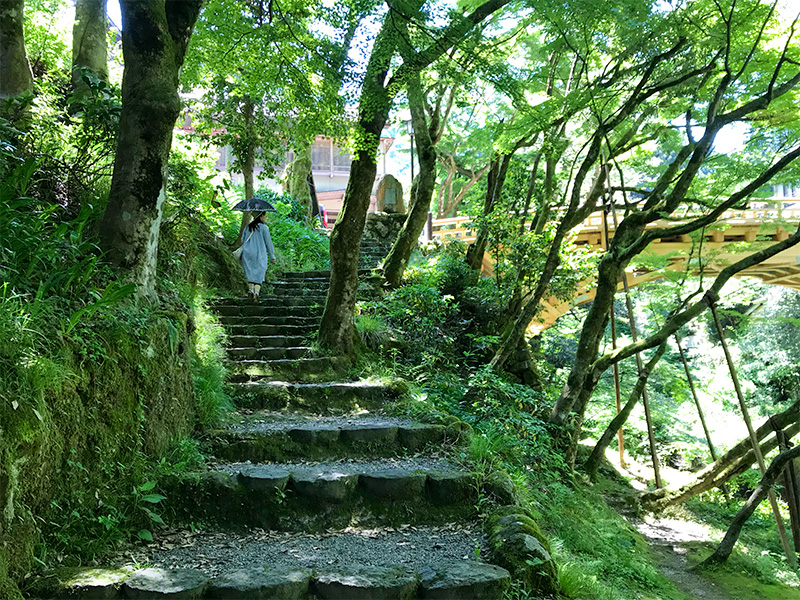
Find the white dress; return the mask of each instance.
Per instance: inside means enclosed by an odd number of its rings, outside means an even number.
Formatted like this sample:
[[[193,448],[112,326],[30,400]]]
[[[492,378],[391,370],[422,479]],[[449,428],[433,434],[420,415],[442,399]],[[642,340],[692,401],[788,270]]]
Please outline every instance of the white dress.
[[[244,242],[242,248],[241,262],[246,280],[250,283],[260,284],[264,281],[270,258],[274,260],[275,254],[268,226],[260,222],[257,228],[254,232],[247,226],[242,234]]]

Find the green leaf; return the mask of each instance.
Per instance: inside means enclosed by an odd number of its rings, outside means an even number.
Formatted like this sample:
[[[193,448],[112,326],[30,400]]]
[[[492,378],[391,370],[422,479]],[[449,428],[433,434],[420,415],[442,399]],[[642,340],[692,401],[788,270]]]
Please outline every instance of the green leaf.
[[[151,532],[149,530],[143,529],[136,533],[138,537],[143,540],[149,541],[153,541],[153,537]]]
[[[138,487],[137,489],[141,492],[146,492],[152,490],[155,486],[155,482],[153,481],[148,481]]]
[[[148,494],[141,497],[143,501],[151,503],[156,504],[167,498],[163,495],[157,494]]]

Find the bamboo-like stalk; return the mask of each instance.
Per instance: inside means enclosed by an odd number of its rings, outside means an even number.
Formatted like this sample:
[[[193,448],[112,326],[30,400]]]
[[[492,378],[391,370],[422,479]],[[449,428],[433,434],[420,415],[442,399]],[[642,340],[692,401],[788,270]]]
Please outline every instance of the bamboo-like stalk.
[[[711,311],[729,369],[740,407],[746,425],[756,459],[763,478],[767,470],[758,440],[752,424],[740,385],[737,374],[716,309],[716,302],[710,299],[708,303]],[[794,550],[790,544],[779,509],[774,491],[770,488],[768,494],[768,498],[773,512],[781,542],[789,564],[793,568],[797,566],[797,560]]]

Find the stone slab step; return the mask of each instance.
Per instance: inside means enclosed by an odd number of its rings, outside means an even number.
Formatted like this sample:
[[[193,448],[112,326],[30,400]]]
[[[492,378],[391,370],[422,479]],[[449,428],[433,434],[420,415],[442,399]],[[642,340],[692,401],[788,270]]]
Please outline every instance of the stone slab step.
[[[287,281],[314,279],[324,279],[329,280],[330,276],[330,270],[326,270],[324,271],[315,271],[293,272],[288,272],[281,274],[282,280]],[[359,269],[358,274],[359,276],[368,274],[370,270],[364,269]]]
[[[225,325],[225,329],[229,336],[242,336],[305,335],[306,333],[316,331],[319,327],[321,322],[319,317],[263,317],[250,324],[229,324]]]
[[[231,348],[256,348],[279,347],[294,347],[304,345],[308,340],[308,335],[285,335],[281,334],[271,335],[228,335],[228,342]]]
[[[229,381],[233,383],[240,383],[268,378],[280,378],[284,380],[297,381],[301,379],[305,381],[331,381],[337,379],[340,372],[351,365],[348,359],[340,357],[318,357],[312,358],[270,360],[258,360],[226,361],[229,371]]]
[[[156,565],[143,569],[60,569],[40,581],[38,598],[213,598],[243,600],[267,599],[300,600],[307,598],[365,600],[433,598],[500,600],[510,584],[510,574],[502,568],[466,557],[479,542],[463,533],[408,531],[386,534],[369,532],[366,536],[355,533],[274,541],[253,538],[206,536],[181,548],[168,550],[157,547],[137,557],[137,561]],[[101,584],[98,579],[114,580],[113,585]],[[182,565],[172,569],[165,565]]]
[[[278,346],[274,347],[248,347],[228,348],[226,352],[229,360],[238,361],[270,361],[286,359],[298,359],[306,357],[312,349],[308,346],[303,346],[285,347]]]
[[[212,471],[186,475],[176,481],[176,489],[166,486],[166,510],[173,510],[180,521],[213,523],[225,527],[259,527],[270,530],[315,532],[357,524],[363,526],[392,526],[404,523],[432,524],[474,517],[478,493],[477,476],[443,459],[415,458],[411,459],[352,460],[314,463],[218,463]]]
[[[302,409],[319,414],[327,414],[344,411],[350,412],[362,409],[375,409],[399,398],[407,392],[407,385],[402,382],[361,380],[356,382],[306,383],[294,383],[283,381],[248,381],[229,385],[229,390],[237,405],[246,408],[279,410],[289,407],[296,409]]]
[[[272,283],[273,290],[283,289],[288,290],[312,290],[319,289],[326,290],[329,286],[329,278],[309,278],[309,279],[286,281],[277,281]]]
[[[299,306],[288,306],[266,305],[262,304],[260,305],[222,306],[215,307],[215,310],[220,317],[223,324],[232,322],[229,320],[235,318],[254,317],[283,316],[305,316],[303,317],[322,315],[323,306],[320,304],[311,304]]]
[[[241,417],[239,422],[227,428],[208,432],[214,457],[224,460],[260,462],[286,460],[292,458],[301,458],[305,460],[319,460],[358,456],[378,457],[395,455],[404,452],[417,452],[434,445],[441,446],[457,440],[457,432],[448,432],[444,426],[416,423],[409,419],[381,416],[336,417],[310,416],[262,411]]]
[[[295,296],[279,295],[262,295],[259,300],[259,304],[255,304],[246,298],[230,298],[222,300],[212,305],[214,311],[220,314],[238,314],[232,308],[237,307],[268,306],[313,306],[325,303],[326,296],[317,292],[311,293],[307,291],[300,295]]]

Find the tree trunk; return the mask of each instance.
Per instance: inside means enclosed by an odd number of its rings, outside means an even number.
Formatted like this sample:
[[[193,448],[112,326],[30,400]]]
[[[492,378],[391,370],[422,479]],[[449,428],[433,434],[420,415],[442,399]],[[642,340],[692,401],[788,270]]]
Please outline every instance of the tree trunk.
[[[323,347],[341,355],[352,356],[354,349],[355,330],[353,321],[358,283],[358,263],[361,239],[377,170],[376,158],[381,132],[385,124],[391,104],[385,85],[391,58],[396,48],[394,21],[386,18],[377,36],[369,62],[359,103],[359,126],[362,141],[352,164],[341,211],[331,234],[330,246],[331,264],[330,284],[318,338]]]
[[[644,493],[640,498],[643,506],[647,509],[656,512],[684,501],[698,494],[722,485],[735,476],[746,471],[756,461],[750,438],[747,437],[722,456],[719,460],[699,472],[695,480],[676,489],[662,488]],[[788,438],[794,437],[800,429],[800,400],[772,418],[777,426],[781,427]],[[773,431],[768,419],[755,431],[763,455],[777,447],[779,441],[774,436],[767,440],[766,439]]]
[[[408,93],[413,125],[416,136],[420,171],[412,190],[412,196],[408,216],[397,238],[383,264],[384,276],[391,287],[399,286],[409,259],[426,223],[436,179],[436,152],[425,115],[424,98],[419,73],[408,83]]]
[[[393,96],[411,77],[429,65],[470,32],[474,26],[505,5],[510,0],[489,0],[475,8],[469,15],[458,18],[442,29],[438,37],[425,48],[404,61],[387,81],[392,58],[399,43],[408,44],[408,36],[402,34],[407,22],[420,8],[423,0],[414,0],[403,7],[405,14],[401,13],[398,7],[387,15],[375,40],[366,71],[359,101],[358,150],[353,162],[341,212],[331,235],[331,273],[330,284],[318,338],[322,347],[339,354],[352,356],[355,333],[353,319],[358,281],[358,261],[361,238],[377,169],[376,157],[381,133],[387,119]]]
[[[0,4],[0,98],[16,96],[24,92],[33,90],[33,76],[26,52],[24,38],[24,0],[3,0]]]
[[[767,496],[772,486],[788,463],[800,455],[800,445],[777,455],[764,474],[757,488],[750,496],[745,504],[738,512],[731,523],[722,541],[713,554],[700,564],[708,566],[725,562],[731,553],[744,525],[758,506]]]
[[[308,182],[312,172],[312,148],[310,144],[302,148],[296,150],[295,157],[289,168],[288,173],[287,190],[293,199],[303,205],[304,209],[305,221],[310,224],[312,217],[312,201],[310,188]]]
[[[244,191],[245,199],[253,198],[255,194],[254,180],[255,160],[256,143],[253,120],[254,120],[254,102],[247,96],[243,101],[243,113],[245,125],[246,137],[246,143],[243,157],[241,162],[244,187]],[[248,224],[253,220],[254,216],[253,212],[247,211],[243,211],[241,220],[239,233],[235,245],[238,247],[242,242],[243,233]]]
[[[75,19],[73,28],[72,49],[72,84],[75,91],[84,90],[86,86],[81,77],[80,69],[84,67],[90,69],[100,80],[107,80],[108,76],[107,61],[107,36],[108,22],[106,0],[75,0]]]
[[[627,420],[642,394],[649,377],[656,365],[665,352],[666,348],[666,340],[657,349],[655,353],[640,372],[636,383],[621,411],[613,418],[596,444],[592,452],[584,465],[584,470],[592,480],[596,480],[598,468],[605,454],[606,449]]]
[[[123,50],[125,65],[122,90],[122,110],[109,200],[100,230],[100,237],[112,263],[130,271],[132,281],[137,284],[139,297],[154,291],[159,232],[165,195],[166,171],[174,127],[180,112],[181,102],[177,92],[179,75],[193,27],[201,8],[202,0],[121,0],[121,8],[125,27],[123,33]]]
[[[489,170],[487,190],[483,210],[483,217],[487,217],[492,211],[499,198],[504,185],[513,152],[496,157],[493,161]],[[470,245],[467,251],[466,262],[471,269],[477,271],[482,268],[483,259],[488,242],[489,233],[487,225],[483,224],[479,226],[475,242]]]

